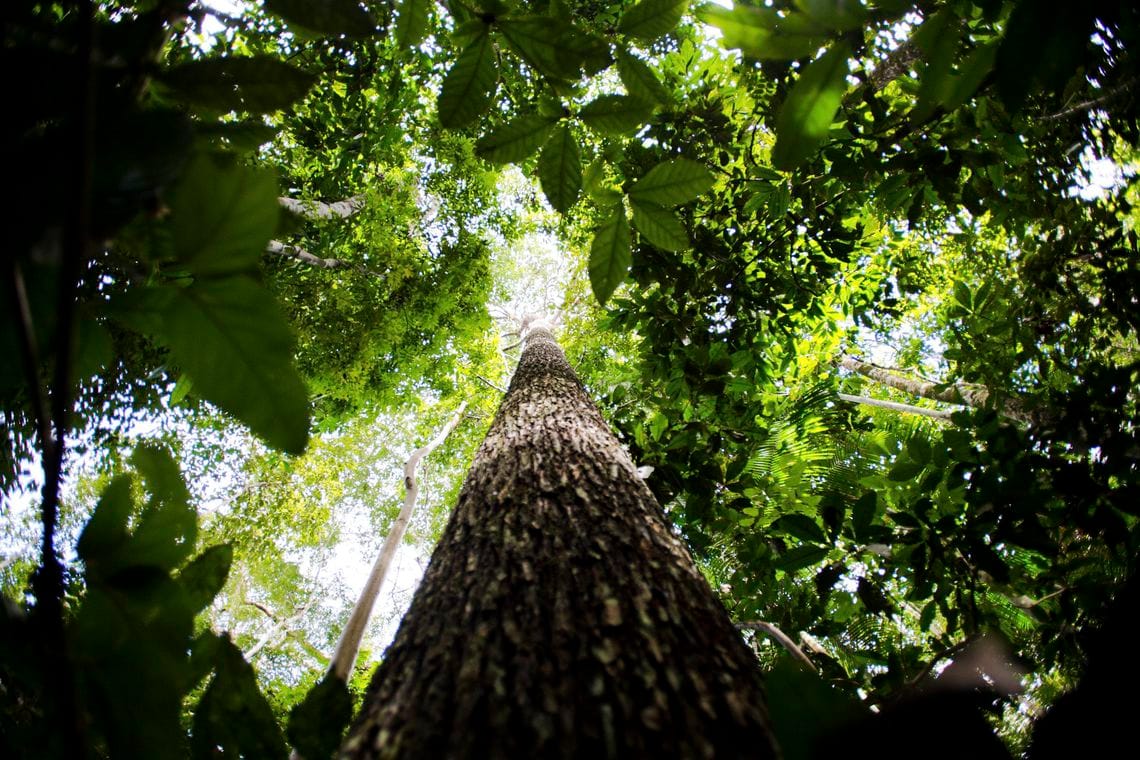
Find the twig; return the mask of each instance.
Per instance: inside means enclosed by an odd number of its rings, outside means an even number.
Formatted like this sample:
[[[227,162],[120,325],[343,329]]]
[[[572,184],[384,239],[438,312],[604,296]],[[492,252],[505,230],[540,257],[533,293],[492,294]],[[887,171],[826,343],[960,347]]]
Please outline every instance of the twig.
[[[506,393],[506,389],[502,388],[496,384],[487,379],[480,375],[476,374],[475,373],[474,377],[492,389],[504,394]]]
[[[751,621],[735,624],[739,630],[751,630],[765,633],[786,649],[795,659],[805,665],[813,672],[817,672],[816,667],[798,645],[794,642],[775,625],[765,621]]]

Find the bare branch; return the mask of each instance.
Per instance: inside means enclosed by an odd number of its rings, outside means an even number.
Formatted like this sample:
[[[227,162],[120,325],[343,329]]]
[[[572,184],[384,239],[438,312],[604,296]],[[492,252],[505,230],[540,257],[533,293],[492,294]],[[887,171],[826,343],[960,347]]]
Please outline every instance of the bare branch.
[[[342,259],[332,258],[322,258],[298,246],[291,245],[275,240],[270,240],[265,250],[269,253],[296,260],[315,267],[331,270],[346,269],[373,276],[382,277],[383,273],[378,272]]]
[[[737,629],[757,631],[765,633],[786,649],[795,659],[805,665],[813,672],[818,672],[815,666],[798,645],[797,645],[774,624],[764,621],[750,621],[736,624]]]
[[[840,393],[836,395],[842,400],[851,403],[877,407],[905,413],[921,415],[939,419],[949,420],[954,412],[947,410],[938,410],[901,403],[848,394]]]

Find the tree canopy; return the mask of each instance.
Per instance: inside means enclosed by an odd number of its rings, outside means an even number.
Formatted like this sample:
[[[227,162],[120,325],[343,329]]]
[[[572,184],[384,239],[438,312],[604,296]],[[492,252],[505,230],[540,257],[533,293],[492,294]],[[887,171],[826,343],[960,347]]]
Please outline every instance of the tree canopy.
[[[823,703],[888,714],[956,666],[980,672],[956,687],[986,710],[1010,752],[1045,755],[1029,721],[1090,670],[1090,642],[1136,570],[1140,451],[1137,438],[1140,306],[1136,223],[1140,9],[1125,0],[786,0],[699,4],[681,0],[428,0],[9,2],[0,13],[9,107],[3,143],[10,184],[0,339],[0,480],[4,493],[1,746],[17,757],[34,745],[54,755],[208,753],[284,756],[288,742],[324,737],[306,752],[332,753],[341,728],[295,707],[321,675],[350,601],[337,565],[354,552],[370,558],[396,514],[402,461],[467,400],[468,419],[429,461],[429,506],[411,524],[409,556],[426,557],[516,357],[508,318],[543,310],[560,321],[561,344],[709,581],[771,674],[775,727],[787,757],[808,757],[800,721]],[[756,630],[785,632],[827,686],[776,663],[786,650]]]

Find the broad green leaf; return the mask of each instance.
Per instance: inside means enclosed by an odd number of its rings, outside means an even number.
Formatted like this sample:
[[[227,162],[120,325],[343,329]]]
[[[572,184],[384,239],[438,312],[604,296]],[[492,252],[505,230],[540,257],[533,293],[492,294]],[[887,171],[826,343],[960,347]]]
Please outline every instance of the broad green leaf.
[[[900,460],[894,464],[887,474],[887,478],[892,481],[899,482],[909,481],[921,473],[924,468],[922,464],[915,462],[904,460]]]
[[[376,31],[375,19],[355,0],[265,0],[265,8],[289,22],[310,31],[328,35],[338,35],[342,34],[352,37],[362,37],[370,35]]]
[[[168,404],[172,407],[176,406],[182,402],[188,395],[194,386],[192,380],[187,374],[182,374],[176,382],[169,399]]]
[[[930,462],[932,454],[930,443],[925,437],[916,434],[907,441],[906,446],[906,450],[911,459],[921,465],[925,465]]]
[[[206,689],[194,713],[191,734],[191,754],[197,758],[219,757],[284,758],[288,755],[288,748],[275,720],[272,710],[259,689],[254,671],[244,659],[241,651],[225,636],[219,638],[216,659],[216,674]]]
[[[254,121],[236,121],[195,124],[195,128],[198,134],[210,139],[211,143],[238,153],[247,153],[257,150],[260,146],[273,141],[278,132],[278,127]]]
[[[196,60],[178,65],[160,74],[157,79],[172,90],[175,95],[189,104],[221,112],[242,111],[253,113],[269,113],[286,108],[304,96],[315,82],[317,77],[273,56],[262,55],[250,57],[234,57]]]
[[[194,559],[182,569],[178,576],[178,582],[185,593],[191,609],[197,612],[208,606],[224,585],[233,559],[233,549],[228,543],[211,547]]]
[[[79,558],[89,565],[118,548],[127,538],[127,522],[134,509],[133,489],[133,478],[129,475],[119,475],[112,479],[103,490],[95,509],[80,535],[76,548]]]
[[[591,128],[604,135],[618,135],[634,133],[652,117],[653,105],[636,97],[610,94],[600,96],[582,108],[579,114],[580,119]]]
[[[582,172],[578,145],[569,128],[565,126],[559,126],[546,142],[539,157],[538,168],[539,178],[544,192],[552,207],[563,213],[570,209],[577,201],[582,185]]]
[[[826,547],[821,547],[805,544],[793,548],[781,554],[774,564],[776,569],[791,573],[818,563],[825,559],[829,553],[830,549]]]
[[[679,251],[689,248],[690,241],[682,223],[673,211],[656,204],[631,199],[633,224],[644,237],[655,246],[670,251]]]
[[[529,156],[542,145],[558,120],[555,116],[532,115],[520,117],[498,128],[479,139],[476,145],[476,154],[485,159],[497,163],[512,163],[521,161]]]
[[[344,732],[352,717],[352,697],[344,681],[332,674],[328,674],[307,693],[303,700],[290,711],[287,729],[288,738],[293,746],[303,758],[324,758],[331,757],[340,744]]]
[[[795,0],[795,6],[812,24],[824,29],[836,32],[849,31],[860,27],[865,20],[866,12],[859,0]]]
[[[207,154],[199,154],[188,167],[173,193],[170,202],[170,219],[174,248],[180,262],[196,274],[209,276],[254,271],[277,226],[279,213],[276,182],[272,174],[236,164],[222,165]]]
[[[774,528],[781,530],[792,536],[802,540],[820,544],[826,544],[830,543],[822,527],[813,519],[806,515],[798,513],[791,513],[779,518],[773,525]]]
[[[789,25],[770,9],[737,5],[730,9],[707,3],[698,9],[697,15],[700,20],[719,29],[721,33],[721,45],[729,49],[739,49],[747,56],[761,60],[787,60],[803,58],[812,55],[826,43],[827,37],[821,29],[805,26],[785,28]]]
[[[485,30],[468,44],[457,59],[443,81],[438,102],[438,111],[441,124],[447,128],[459,128],[469,125],[490,106],[498,83],[493,44],[489,33]]]
[[[641,0],[624,12],[618,24],[618,31],[622,33],[646,42],[651,42],[673,30],[679,22],[688,6],[688,0]]]
[[[670,94],[662,84],[652,69],[645,63],[624,49],[619,49],[617,56],[617,66],[620,78],[628,93],[633,96],[646,101],[666,105],[671,101]]]
[[[428,15],[433,3],[429,0],[400,0],[399,11],[396,27],[396,42],[400,48],[405,49],[417,46],[422,42],[425,36],[428,24]]]
[[[772,161],[775,168],[787,171],[796,168],[812,155],[827,136],[847,86],[848,59],[851,54],[850,44],[844,41],[836,44],[820,58],[808,65],[794,85],[780,111],[777,121],[777,139],[772,151]]]
[[[971,52],[961,64],[959,70],[942,102],[943,109],[948,112],[958,108],[973,96],[987,76],[993,70],[999,45],[998,40],[981,45]]]
[[[591,247],[588,267],[592,290],[599,303],[604,305],[617,287],[626,277],[632,261],[629,223],[622,206],[613,209],[609,217],[597,228]]]
[[[238,276],[219,280],[197,282],[186,288],[169,288],[172,297],[162,313],[161,337],[168,344],[173,360],[192,376],[197,394],[236,417],[273,447],[299,455],[307,444],[309,417],[307,390],[292,361],[293,337],[271,294],[251,279]]]
[[[668,207],[684,204],[696,198],[709,189],[715,181],[710,171],[700,163],[684,158],[666,160],[651,169],[629,189],[630,199],[638,201]]]
[[[572,27],[557,23],[546,17],[503,18],[498,20],[497,29],[524,61],[538,72],[555,79],[574,80],[579,78],[584,60],[582,35]]]
[[[869,538],[869,529],[874,518],[877,506],[877,494],[873,491],[868,491],[855,501],[851,509],[853,533],[856,540],[862,542],[867,542]]]

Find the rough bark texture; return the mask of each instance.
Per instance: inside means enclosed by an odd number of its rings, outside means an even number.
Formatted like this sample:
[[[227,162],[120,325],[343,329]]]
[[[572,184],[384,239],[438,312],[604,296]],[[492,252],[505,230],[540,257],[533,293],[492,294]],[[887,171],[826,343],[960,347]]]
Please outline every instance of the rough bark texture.
[[[467,477],[457,505],[411,607],[372,682],[364,707],[341,752],[347,757],[462,758],[603,757],[705,758],[712,757],[774,758],[757,664],[622,448],[584,392],[549,331],[532,331],[507,395]]]

